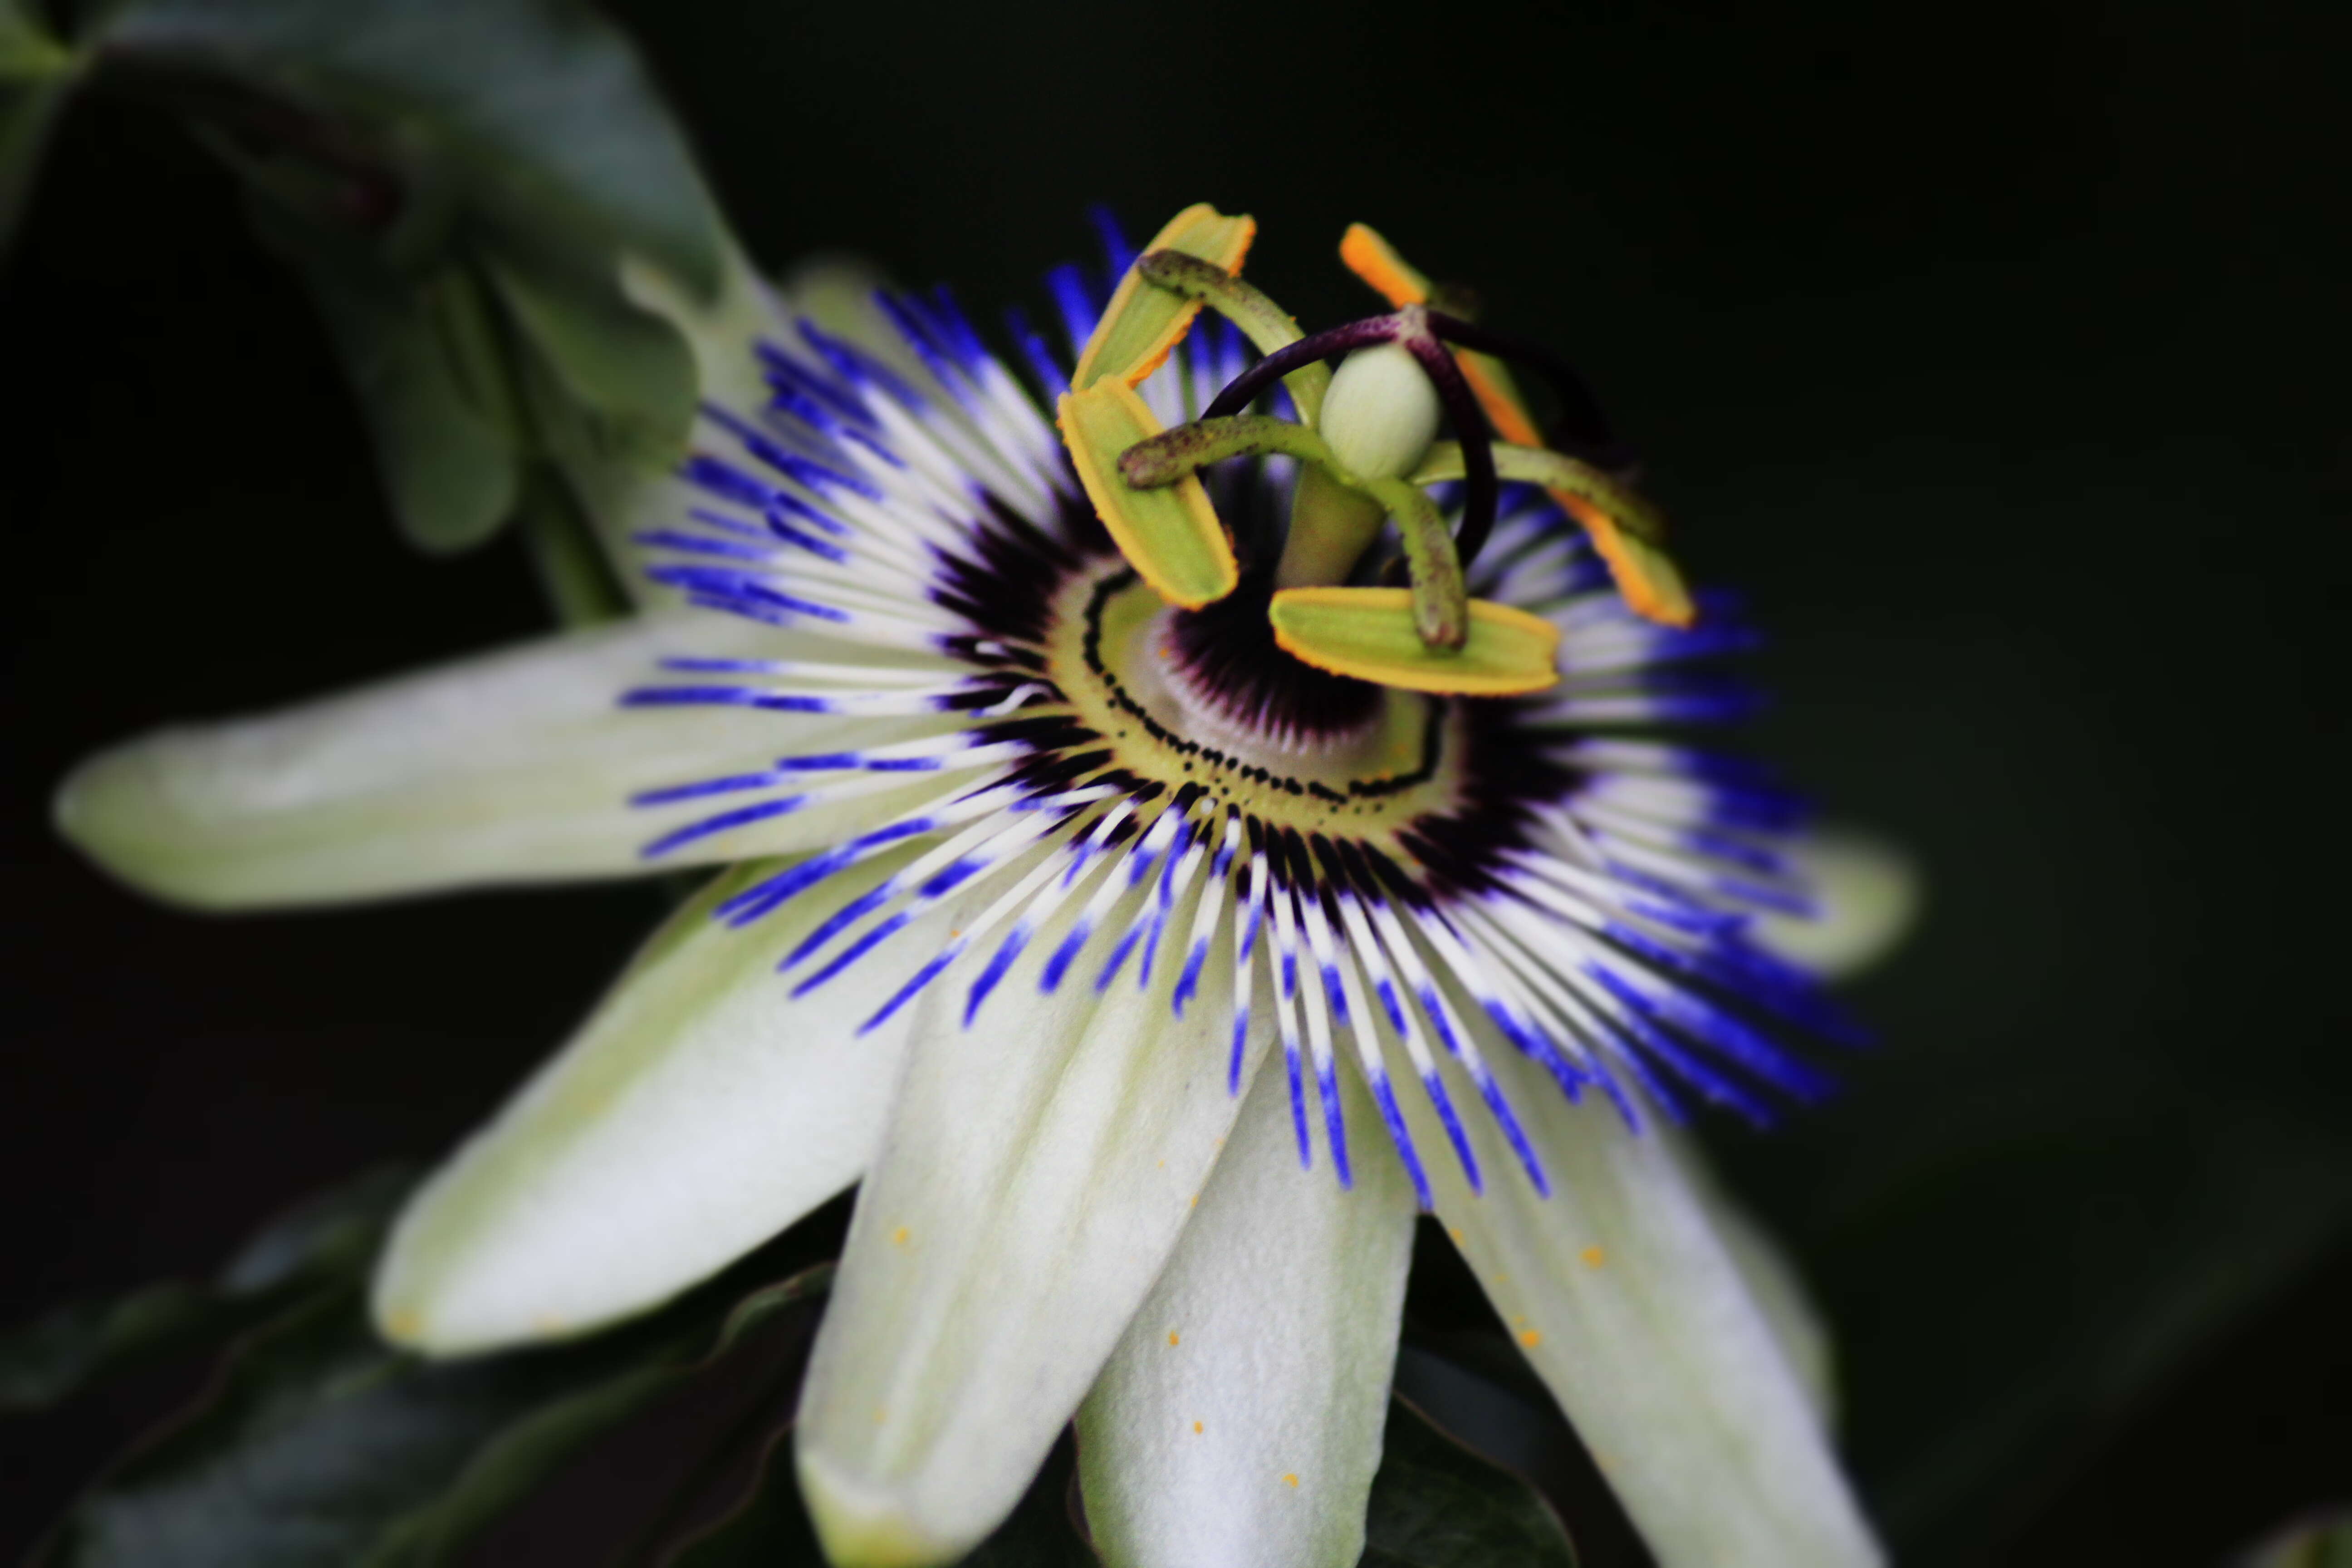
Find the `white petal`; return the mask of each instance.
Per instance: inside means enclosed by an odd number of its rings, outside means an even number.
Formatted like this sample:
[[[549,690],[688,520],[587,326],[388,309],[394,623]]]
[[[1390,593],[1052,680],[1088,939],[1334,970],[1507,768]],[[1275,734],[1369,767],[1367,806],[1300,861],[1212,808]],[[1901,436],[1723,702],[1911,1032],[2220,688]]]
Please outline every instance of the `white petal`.
[[[1489,1056],[1546,1165],[1553,1193],[1538,1198],[1483,1118],[1473,1121],[1488,1179],[1484,1196],[1469,1194],[1454,1162],[1430,1162],[1439,1215],[1530,1360],[1560,1403],[1663,1568],[1844,1568],[1883,1562],[1799,1377],[1701,1202],[1656,1133],[1633,1134],[1600,1094],[1576,1107],[1498,1039]],[[1430,1147],[1438,1135],[1433,1118],[1410,1097],[1408,1113]]]
[[[862,1190],[835,1293],[812,1358],[796,1439],[802,1487],[829,1556],[837,1564],[949,1563],[969,1550],[1012,1509],[1167,1260],[1239,1108],[1226,1088],[1225,1022],[1198,1004],[1175,1021],[1169,1002],[1176,964],[1161,963],[1148,991],[1136,988],[1131,968],[1097,995],[1093,984],[1108,942],[1096,941],[1050,998],[1038,994],[1040,967],[1073,916],[1076,899],[1039,933],[967,1032],[961,1024],[971,964],[949,972],[929,993],[882,1156]],[[1221,946],[1202,994],[1230,984],[1230,947]],[[1118,932],[1135,906],[1128,898],[1097,930]],[[1254,1072],[1265,1041],[1259,1031],[1246,1066]]]
[[[1294,1143],[1286,1079],[1268,1071],[1255,1085],[1192,1224],[1079,1414],[1080,1454],[1087,1520],[1097,1549],[1113,1568],[1352,1568],[1363,1552],[1367,1500],[1378,1463],[1412,1237],[1413,1194],[1399,1163],[1380,1146],[1380,1116],[1353,1073],[1343,1076],[1349,1122],[1365,1135],[1352,1191],[1340,1189],[1328,1169],[1301,1171]]]
[[[1823,1428],[1834,1433],[1839,1416],[1834,1342],[1796,1267],[1765,1226],[1725,1190],[1696,1141],[1684,1132],[1660,1130],[1695,1194],[1704,1205],[1724,1247],[1773,1331]]]
[[[1918,916],[1925,890],[1916,860],[1898,847],[1872,834],[1826,827],[1801,837],[1791,847],[1793,857],[1811,886],[1819,914],[1811,920],[1769,914],[1759,922],[1758,938],[1777,953],[1831,980],[1845,978],[1868,970],[1895,950],[1908,935]]]
[[[772,865],[725,875],[673,914],[572,1042],[410,1200],[378,1268],[373,1310],[388,1338],[436,1353],[464,1352],[585,1330],[656,1304],[739,1257],[857,1178],[877,1147],[907,1037],[904,1013],[861,1037],[855,1032],[892,994],[953,911],[945,907],[803,998],[774,965],[815,923],[919,852],[914,847],[839,874],[744,930],[711,920],[710,907]]]
[[[185,904],[215,908],[327,903],[422,889],[642,872],[680,863],[785,852],[829,842],[892,803],[921,798],[919,782],[883,800],[808,810],[701,840],[655,864],[639,853],[657,835],[729,803],[632,808],[632,794],[765,765],[780,754],[899,738],[932,721],[854,720],[721,708],[622,708],[618,699],[632,688],[677,681],[657,668],[664,656],[815,657],[877,664],[875,652],[706,614],[656,616],[530,643],[258,717],[161,730],[86,760],[62,785],[55,807],[59,831],[111,871],[142,890]]]

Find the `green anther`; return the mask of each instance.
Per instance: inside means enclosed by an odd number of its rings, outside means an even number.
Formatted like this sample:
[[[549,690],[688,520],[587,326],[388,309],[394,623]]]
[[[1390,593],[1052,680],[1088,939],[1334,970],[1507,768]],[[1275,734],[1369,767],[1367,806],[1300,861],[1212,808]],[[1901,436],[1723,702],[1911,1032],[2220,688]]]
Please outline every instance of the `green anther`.
[[[1178,250],[1158,250],[1143,256],[1137,264],[1138,273],[1150,283],[1211,306],[1243,332],[1262,353],[1269,354],[1301,340],[1303,335],[1296,321],[1264,291],[1207,261]],[[1328,365],[1318,362],[1292,372],[1283,379],[1307,425],[1318,423],[1324,395],[1332,376]]]

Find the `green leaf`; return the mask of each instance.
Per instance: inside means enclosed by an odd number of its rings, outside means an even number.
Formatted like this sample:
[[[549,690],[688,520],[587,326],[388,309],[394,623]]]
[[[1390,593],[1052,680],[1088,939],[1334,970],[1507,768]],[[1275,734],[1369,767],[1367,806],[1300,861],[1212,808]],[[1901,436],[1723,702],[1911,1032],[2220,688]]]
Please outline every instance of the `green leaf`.
[[[0,254],[4,252],[27,203],[47,137],[72,86],[79,63],[74,52],[50,35],[22,0],[0,0]]]
[[[137,1452],[81,1502],[41,1561],[78,1568],[419,1568],[449,1562],[457,1551],[596,1438],[791,1321],[824,1292],[831,1269],[822,1266],[743,1297],[714,1324],[714,1292],[701,1292],[682,1309],[574,1346],[467,1362],[429,1363],[390,1350],[370,1330],[358,1282],[305,1301],[257,1331],[235,1350],[210,1401]]]
[[[1523,1479],[1486,1462],[1445,1436],[1412,1406],[1401,1399],[1392,1402],[1385,1434],[1383,1458],[1371,1494],[1362,1568],[1574,1568],[1577,1557],[1566,1531],[1536,1490]]]
[[[2338,1508],[2299,1521],[2270,1537],[2237,1561],[2237,1568],[2352,1568],[2352,1510]]]
[[[89,33],[97,82],[176,110],[247,183],[256,227],[309,286],[366,416],[393,510],[406,537],[426,551],[453,552],[483,542],[515,514],[530,459],[603,460],[666,468],[680,452],[698,396],[695,360],[677,325],[631,301],[621,279],[625,261],[651,268],[706,304],[720,294],[726,234],[684,142],[623,37],[577,0],[121,0]],[[14,146],[17,116],[0,118],[0,154]]]
[[[728,1513],[691,1538],[664,1561],[663,1568],[821,1568],[824,1560],[799,1495],[793,1471],[791,1432],[788,1427],[769,1435],[749,1489]]]
[[[105,58],[149,71],[215,73],[289,100],[359,132],[408,173],[453,186],[462,207],[505,233],[583,252],[641,251],[708,293],[719,281],[719,222],[684,141],[621,35],[584,5],[560,0],[345,0],[325,6],[305,0],[128,0],[101,30]]]
[[[574,268],[543,258],[525,259],[510,252],[490,257],[487,269],[513,322],[552,378],[528,382],[535,391],[556,394],[555,406],[538,406],[539,429],[561,457],[633,459],[650,467],[667,467],[680,457],[697,396],[697,365],[685,340],[672,325],[625,300],[614,278],[583,276]],[[568,418],[568,407],[577,407],[583,417]],[[581,450],[563,448],[583,439]]]
[[[378,1171],[301,1205],[259,1232],[209,1287],[171,1280],[144,1287],[112,1303],[69,1305],[0,1340],[0,1412],[29,1412],[46,1408],[115,1372],[177,1352],[220,1341],[286,1306],[299,1293],[359,1279],[399,1197],[412,1181],[405,1171]]]
[[[0,81],[16,81],[65,74],[73,69],[74,52],[53,36],[26,0],[0,0]]]
[[[300,274],[335,344],[367,423],[394,516],[408,541],[429,552],[452,552],[479,543],[492,535],[514,510],[525,453],[507,345],[481,287],[462,263],[447,262],[416,283],[392,273],[354,237],[303,221],[278,204],[256,197],[247,206],[260,238]]]
[[[524,541],[545,595],[562,625],[573,627],[620,618],[628,613],[628,597],[597,544],[593,525],[562,477],[543,467],[530,478],[520,511]]]

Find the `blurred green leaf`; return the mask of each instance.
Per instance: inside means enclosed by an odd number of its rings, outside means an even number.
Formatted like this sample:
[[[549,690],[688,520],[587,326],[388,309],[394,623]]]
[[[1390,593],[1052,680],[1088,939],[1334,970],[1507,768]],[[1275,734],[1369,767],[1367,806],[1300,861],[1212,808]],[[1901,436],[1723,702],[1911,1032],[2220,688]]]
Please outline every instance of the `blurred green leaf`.
[[[589,625],[625,616],[629,607],[626,595],[597,543],[593,526],[564,479],[543,468],[532,476],[520,511],[524,541],[546,596],[562,626]]]
[[[2352,1568],[2352,1510],[2335,1509],[2300,1521],[2268,1539],[2237,1560],[2236,1568]]]
[[[1498,1468],[1442,1434],[1412,1406],[1399,1399],[1391,1403],[1381,1467],[1373,1482],[1362,1568],[1574,1568],[1576,1554],[1566,1531],[1536,1489],[1517,1476]]]
[[[354,1279],[373,1252],[376,1237],[411,1178],[404,1171],[376,1172],[299,1206],[258,1233],[209,1287],[173,1280],[149,1285],[112,1302],[65,1306],[0,1341],[0,1412],[26,1413],[48,1407],[120,1369],[221,1341],[287,1305],[296,1295]]]
[[[822,1266],[744,1296],[724,1310],[708,1290],[648,1321],[575,1345],[462,1362],[429,1363],[389,1349],[372,1332],[359,1281],[300,1303],[242,1341],[207,1399],[103,1479],[72,1513],[39,1561],[84,1568],[418,1568],[442,1563],[593,1440],[793,1318],[824,1293],[831,1269]]]
[[[0,81],[16,81],[62,74],[71,69],[73,52],[58,40],[36,13],[28,0],[0,0]]]
[[[582,254],[639,250],[706,293],[718,285],[718,220],[684,142],[622,36],[583,5],[561,0],[126,0],[100,31],[106,62],[173,75],[207,72],[279,96],[344,126],[407,174],[428,174],[461,192],[457,206],[509,238],[556,243]]]
[[[516,512],[528,468],[548,458],[667,466],[682,447],[698,396],[693,356],[676,327],[629,300],[619,279],[624,257],[645,260],[706,301],[721,287],[724,229],[684,141],[622,35],[576,0],[114,0],[68,48],[40,31],[19,0],[0,3],[0,243],[23,202],[41,142],[68,84],[79,79],[173,110],[247,183],[256,228],[308,286],[366,417],[393,510],[405,536],[426,551],[453,552],[484,542]]]
[[[652,466],[674,460],[685,410],[690,415],[697,395],[696,363],[682,335],[668,323],[622,300],[611,279],[584,279],[563,266],[523,259],[511,253],[491,257],[487,269],[509,313],[552,376],[559,406],[540,410],[539,428],[559,456],[634,459]],[[577,407],[586,416],[566,431],[563,407]],[[565,450],[567,433],[585,440],[578,451]]]
[[[446,262],[420,286],[410,287],[393,278],[346,235],[299,220],[276,204],[257,198],[247,205],[262,240],[304,278],[367,420],[394,516],[410,542],[436,553],[461,550],[488,539],[513,513],[526,455],[496,320],[463,263]]]
[[[78,62],[74,53],[47,31],[24,0],[0,0],[0,254],[4,252],[28,201],[47,138],[71,87]]]
[[[663,1560],[663,1568],[823,1568],[824,1559],[799,1496],[793,1476],[790,1428],[770,1433],[760,1455],[751,1485],[727,1513],[691,1537]]]

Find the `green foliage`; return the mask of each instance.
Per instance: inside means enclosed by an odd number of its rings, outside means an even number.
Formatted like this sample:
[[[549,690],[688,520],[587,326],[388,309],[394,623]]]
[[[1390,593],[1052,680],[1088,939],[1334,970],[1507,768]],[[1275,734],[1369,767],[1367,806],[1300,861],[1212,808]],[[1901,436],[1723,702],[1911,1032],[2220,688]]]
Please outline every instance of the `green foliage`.
[[[114,1302],[68,1305],[0,1340],[0,1414],[23,1414],[47,1407],[115,1373],[154,1359],[217,1343],[313,1291],[353,1276],[373,1252],[383,1225],[411,1178],[404,1171],[380,1171],[309,1201],[257,1234],[211,1284],[169,1281],[146,1286]]]
[[[0,251],[4,251],[28,199],[40,156],[58,110],[64,106],[78,63],[73,53],[50,35],[24,0],[0,0]]]
[[[427,1568],[504,1552],[555,1512],[594,1511],[595,1532],[619,1544],[614,1561],[677,1568],[823,1568],[792,1471],[789,1432],[800,1363],[832,1266],[806,1262],[824,1222],[787,1235],[660,1312],[592,1338],[501,1355],[432,1363],[390,1348],[374,1335],[364,1307],[368,1269],[409,1177],[383,1171],[321,1196],[263,1229],[210,1283],[151,1286],[112,1305],[63,1312],[0,1343],[1,1408],[21,1413],[46,1405],[142,1357],[211,1349],[220,1363],[193,1404],[163,1423],[95,1482],[31,1560],[43,1568]],[[1531,1486],[1456,1445],[1401,1400],[1392,1408],[1368,1521],[1367,1568],[1573,1568],[1568,1538]],[[974,1568],[1087,1568],[1096,1561],[1077,1516],[1073,1444],[1065,1439],[1005,1524],[967,1561]],[[648,1443],[674,1464],[644,1462]]]
[[[363,1297],[369,1247],[355,1257],[340,1248],[330,1278],[308,1261],[280,1275],[284,1284],[308,1279],[312,1288],[234,1342],[205,1395],[100,1479],[36,1558],[49,1565],[255,1568],[419,1568],[455,1561],[457,1553],[596,1441],[700,1376],[725,1377],[803,1331],[831,1277],[824,1265],[747,1292],[733,1278],[636,1325],[576,1344],[464,1362],[429,1363],[383,1345],[367,1322]]]
[[[676,457],[694,411],[691,353],[674,328],[625,298],[617,275],[623,255],[644,257],[705,297],[718,287],[723,231],[687,148],[621,36],[574,0],[354,0],[327,7],[299,0],[123,0],[65,51],[8,1],[0,14],[0,242],[27,185],[43,134],[71,81],[62,62],[88,61],[79,79],[174,110],[247,184],[255,226],[310,291],[368,422],[394,514],[413,543],[440,552],[479,543],[516,513],[530,472],[551,458],[666,462]]]
[[[1412,1406],[1399,1399],[1392,1403],[1367,1521],[1367,1547],[1362,1568],[1573,1568],[1578,1559],[1567,1533],[1534,1487],[1487,1462],[1440,1432]]]
[[[2240,1560],[2240,1568],[2352,1568],[2352,1511],[2335,1510],[2292,1525]]]

